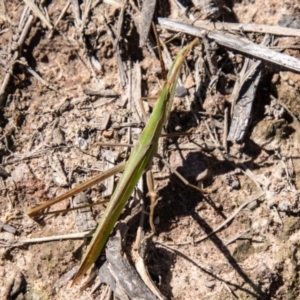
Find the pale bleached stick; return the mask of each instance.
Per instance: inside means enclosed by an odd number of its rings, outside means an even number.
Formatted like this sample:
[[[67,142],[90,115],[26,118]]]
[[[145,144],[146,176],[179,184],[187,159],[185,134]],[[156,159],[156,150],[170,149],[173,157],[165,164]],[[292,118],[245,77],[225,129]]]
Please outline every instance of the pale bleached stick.
[[[275,26],[263,24],[259,24],[249,23],[250,24],[242,23],[237,23],[217,22],[213,22],[202,20],[198,20],[193,23],[194,26],[198,26],[210,31],[213,30],[228,31],[247,32],[268,33],[274,35],[287,37],[285,36],[295,36],[300,37],[300,29],[291,28],[279,26]]]
[[[0,106],[1,106],[5,98],[6,92],[7,87],[10,81],[14,64],[16,63],[17,59],[20,55],[20,49],[22,49],[23,44],[32,24],[34,18],[30,15],[27,20],[24,26],[24,28],[18,40],[18,49],[16,49],[10,62],[9,63],[11,64],[4,77],[2,84],[0,88]],[[23,19],[22,22],[23,24]]]
[[[72,233],[70,234],[53,236],[27,239],[17,241],[15,244],[8,245],[8,247],[15,247],[22,246],[28,244],[42,243],[47,242],[64,240],[75,239],[82,239],[84,238],[93,236],[94,230],[92,231],[88,231],[77,233]]]
[[[216,41],[216,43],[225,47],[260,59],[266,61],[273,63],[293,71],[300,73],[300,60],[294,57],[281,53],[275,51],[270,49],[265,46],[256,44],[245,38],[240,37],[227,32],[223,32],[214,30],[216,31],[210,31],[207,33],[207,37]],[[159,23],[162,27],[173,31],[180,32],[200,37],[201,38],[203,34],[204,28],[198,27],[175,21],[168,19],[158,18]]]
[[[37,6],[32,0],[23,0],[26,4],[33,12],[43,23],[47,25],[47,26],[50,30],[54,27],[52,25],[47,19]]]

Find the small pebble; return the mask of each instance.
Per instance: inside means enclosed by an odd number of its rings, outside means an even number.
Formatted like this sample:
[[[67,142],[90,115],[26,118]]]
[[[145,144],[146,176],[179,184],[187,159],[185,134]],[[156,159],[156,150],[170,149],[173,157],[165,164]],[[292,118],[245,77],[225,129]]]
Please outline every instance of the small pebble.
[[[0,235],[0,240],[10,243],[13,243],[14,241],[14,234],[13,234],[9,232],[1,232]]]
[[[178,86],[176,89],[175,94],[176,97],[184,97],[188,95],[188,92],[186,88],[182,86]]]
[[[211,289],[215,287],[216,284],[215,281],[207,281],[205,284],[206,287],[211,288]]]
[[[112,138],[114,133],[113,131],[104,131],[103,134],[104,137],[108,138]]]

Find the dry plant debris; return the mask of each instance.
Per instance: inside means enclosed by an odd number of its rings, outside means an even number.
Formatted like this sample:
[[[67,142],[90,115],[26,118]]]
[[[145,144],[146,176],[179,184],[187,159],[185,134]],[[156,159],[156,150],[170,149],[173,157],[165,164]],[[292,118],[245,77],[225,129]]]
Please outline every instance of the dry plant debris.
[[[60,1],[13,0],[0,2],[0,186],[0,299],[108,299],[113,292],[120,299],[140,298],[146,289],[150,299],[295,299],[299,298],[300,230],[299,181],[300,112],[299,97],[300,82],[299,23],[299,4],[294,0],[283,3],[276,1],[232,1],[231,5],[216,0],[186,2],[182,1]],[[148,219],[150,204],[145,185],[142,181],[121,216],[129,230],[125,236],[112,235],[112,239],[82,286],[71,286],[71,282],[86,246],[87,238],[103,211],[105,204],[59,214],[46,216],[38,221],[30,219],[25,213],[29,208],[60,195],[97,174],[126,159],[130,149],[127,145],[136,142],[153,107],[163,81],[151,20],[156,24],[165,63],[167,67],[191,35],[199,36],[200,43],[188,57],[183,68],[166,134],[161,139],[159,154],[178,172],[193,184],[210,192],[202,194],[184,185],[168,167],[158,162],[154,167],[154,188],[159,198],[154,211],[155,236],[147,239],[151,231]],[[101,185],[94,186],[73,199],[56,204],[53,210],[62,210],[109,197],[119,178],[118,174]],[[119,275],[125,268],[123,282],[141,282],[133,266],[153,283],[137,284],[138,292],[130,287],[125,290]],[[270,35],[268,47],[261,45],[266,35]],[[110,273],[103,281],[103,271]],[[232,124],[247,124],[243,128]],[[123,268],[115,261],[122,261]]]

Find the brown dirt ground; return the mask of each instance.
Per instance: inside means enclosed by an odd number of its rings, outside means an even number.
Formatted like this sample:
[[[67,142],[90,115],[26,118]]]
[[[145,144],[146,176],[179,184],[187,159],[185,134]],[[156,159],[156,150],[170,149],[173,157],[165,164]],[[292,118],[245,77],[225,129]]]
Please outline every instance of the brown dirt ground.
[[[139,48],[135,25],[131,18],[136,12],[126,7],[121,38],[119,42],[120,53],[128,80],[124,87],[120,81],[116,50],[110,34],[116,35],[120,9],[113,1],[103,1],[91,11],[83,35],[79,32],[71,5],[67,10],[53,33],[36,17],[18,59],[25,57],[27,65],[43,78],[43,82],[29,72],[27,66],[20,63],[15,64],[0,114],[0,147],[1,163],[0,220],[16,228],[16,234],[0,231],[0,299],[100,299],[105,290],[104,284],[94,291],[95,281],[86,286],[71,286],[71,274],[79,263],[86,246],[82,240],[55,241],[14,247],[4,246],[22,239],[66,234],[79,231],[75,224],[78,215],[72,212],[46,218],[40,223],[26,216],[26,210],[37,204],[61,194],[104,169],[106,156],[119,162],[127,155],[128,147],[94,147],[89,154],[84,151],[97,142],[133,143],[141,132],[141,123],[135,112],[136,103],[130,93],[134,63],[139,63],[142,73],[141,88],[143,97],[158,94],[162,83],[159,61],[150,47]],[[299,124],[286,112],[280,120],[269,120],[264,116],[265,106],[270,104],[272,94],[288,107],[296,118],[300,116],[299,91],[300,75],[265,66],[253,110],[252,124],[242,145],[229,145],[230,162],[225,160],[220,150],[182,150],[183,145],[192,142],[210,147],[213,143],[205,123],[209,118],[198,112],[220,113],[228,106],[233,82],[227,82],[227,88],[218,85],[215,98],[204,96],[210,79],[203,72],[201,90],[203,109],[193,96],[195,92],[195,61],[202,52],[195,49],[189,56],[183,71],[182,82],[189,90],[189,98],[175,98],[175,108],[170,121],[170,130],[181,132],[192,129],[192,136],[163,139],[161,152],[179,172],[195,184],[196,178],[207,172],[202,185],[214,191],[205,196],[187,187],[164,166],[154,168],[159,200],[155,213],[157,232],[156,241],[149,250],[147,265],[151,274],[160,280],[159,289],[169,299],[300,299],[299,292],[300,241],[299,198],[297,190],[300,186],[299,141]],[[299,15],[298,1],[243,1],[220,3],[222,17],[227,21],[276,25],[281,15]],[[25,3],[16,0],[0,2],[0,78],[2,83],[9,66],[13,43],[19,35],[18,25]],[[199,238],[215,229],[244,202],[258,195],[261,186],[267,193],[240,212],[223,230],[200,243],[195,243]],[[53,25],[58,18],[66,1],[41,1]],[[156,15],[179,18],[181,14],[174,1],[167,7],[158,2]],[[104,187],[91,187],[86,193],[90,201],[97,200]],[[114,96],[85,96],[85,88],[111,92]],[[179,51],[181,40],[180,36],[167,45],[172,57]],[[288,45],[297,42],[294,38],[278,38],[278,45]],[[248,177],[238,166],[243,162],[254,177]],[[160,30],[161,39],[165,41],[174,34]],[[97,220],[104,206],[94,208],[94,215]],[[217,138],[222,139],[223,129],[215,126]],[[299,58],[299,49],[284,52]],[[233,187],[227,184],[232,179],[238,180],[239,186]],[[55,209],[63,209],[69,206],[66,200]],[[226,243],[247,230],[242,237],[229,244]],[[158,243],[170,245],[179,252],[162,247]],[[219,54],[222,60],[226,52],[223,48]],[[224,118],[214,116],[220,125]],[[233,67],[223,71],[234,74]],[[218,99],[220,103],[218,111],[215,104]],[[148,107],[154,106],[151,98]],[[188,68],[193,76],[188,76]]]

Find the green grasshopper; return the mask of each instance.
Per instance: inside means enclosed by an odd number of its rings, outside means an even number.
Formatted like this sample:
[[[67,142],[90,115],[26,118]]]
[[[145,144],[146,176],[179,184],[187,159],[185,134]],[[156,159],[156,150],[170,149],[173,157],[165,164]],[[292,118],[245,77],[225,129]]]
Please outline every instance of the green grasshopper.
[[[98,258],[106,243],[108,238],[112,231],[137,183],[144,172],[150,166],[153,157],[157,152],[159,139],[164,125],[169,117],[174,97],[175,90],[182,65],[188,53],[197,43],[197,38],[181,50],[175,59],[168,73],[167,78],[163,85],[160,95],[151,115],[137,143],[134,147],[127,162],[119,165],[103,173],[63,195],[58,197],[51,201],[40,205],[32,209],[27,212],[29,216],[37,215],[38,211],[42,210],[51,205],[69,197],[95,184],[117,172],[124,171],[116,187],[108,205],[98,225],[91,242],[85,254],[80,267],[73,281],[72,285],[77,283],[88,270],[91,266]]]

